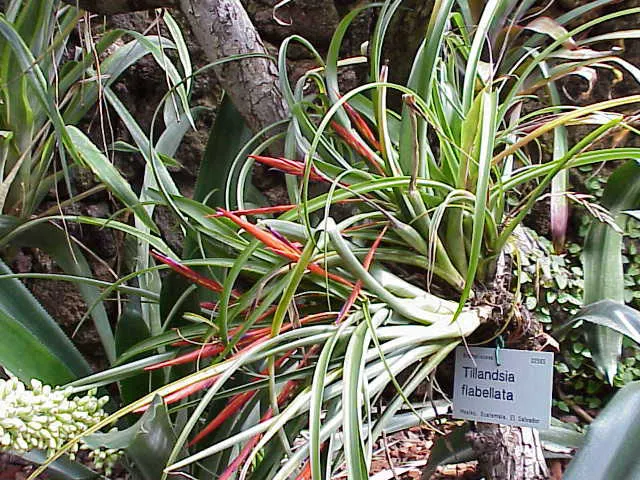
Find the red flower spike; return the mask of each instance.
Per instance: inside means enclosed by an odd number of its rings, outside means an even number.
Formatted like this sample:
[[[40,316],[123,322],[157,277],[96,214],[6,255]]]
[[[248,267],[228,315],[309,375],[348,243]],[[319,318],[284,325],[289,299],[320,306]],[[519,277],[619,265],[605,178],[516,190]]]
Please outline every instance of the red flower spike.
[[[259,228],[255,225],[247,221],[227,210],[223,209],[218,209],[218,212],[223,216],[233,221],[237,225],[244,229],[254,237],[259,240],[267,246],[275,250],[282,251],[299,258],[300,252],[275,237],[270,233]]]
[[[305,163],[297,161],[281,158],[266,157],[262,156],[250,155],[249,157],[262,164],[289,174],[302,177],[305,172]],[[310,181],[318,181],[323,182],[328,180],[325,176],[318,171],[313,165],[312,165],[309,177]]]
[[[227,468],[217,480],[228,480],[233,477],[236,472],[249,455],[252,450],[261,438],[261,434],[260,434],[253,437],[243,448],[240,453]],[[261,418],[261,422],[267,421],[272,417],[272,413],[270,408],[265,415]]]
[[[219,480],[229,480],[247,458],[254,447],[258,442],[262,436],[262,434],[258,434],[251,439],[245,446],[240,453],[234,460],[231,465],[227,468],[219,478]],[[291,380],[286,383],[277,399],[278,406],[282,405],[291,394],[299,381],[295,380]],[[309,357],[317,352],[318,348],[319,347],[315,346],[310,348],[301,361],[299,367],[304,366],[307,362]],[[260,420],[261,423],[271,418],[273,414],[272,410],[270,407]]]
[[[375,153],[371,149],[371,148],[364,143],[360,139],[356,137],[347,129],[336,122],[332,120],[331,126],[341,138],[359,154],[367,160],[381,176],[385,176],[384,170],[383,170],[375,157]]]
[[[262,436],[262,434],[258,434],[251,439],[243,448],[240,453],[223,473],[219,478],[219,480],[229,480],[245,461]],[[282,404],[291,393],[297,382],[293,381],[289,381],[284,387],[277,400],[279,405]],[[272,408],[269,408],[265,414],[260,418],[260,424],[270,419],[273,415]]]
[[[190,447],[196,444],[219,427],[229,418],[234,414],[254,396],[257,391],[253,390],[234,396],[220,412],[212,420],[209,424],[194,437],[188,445]],[[295,352],[292,350],[276,361],[276,368],[280,368],[284,362]],[[268,375],[268,368],[266,368],[261,371],[261,375]],[[258,381],[260,379],[256,379],[254,382]]]
[[[144,371],[150,371],[172,366],[180,365],[194,361],[214,356],[222,352],[225,347],[222,343],[218,342],[209,344],[175,358],[145,367]],[[260,341],[264,341],[271,333],[271,327],[264,327],[248,331],[242,336],[238,342],[238,347],[243,347],[252,346]],[[299,320],[300,325],[334,317],[336,314],[332,312],[323,312],[310,315]],[[193,343],[185,341],[178,341],[171,346],[192,346]],[[288,331],[295,326],[290,323],[285,323],[281,329],[281,333]],[[276,307],[272,307],[260,317],[261,319],[273,313]],[[236,327],[229,332],[229,336],[234,336],[242,327]]]
[[[362,286],[362,281],[358,280],[351,294],[341,309],[337,319],[336,318],[336,323],[340,323],[348,313],[360,293]],[[376,251],[380,244],[389,226],[386,225],[377,237],[368,252],[363,263],[364,268],[368,271]]]
[[[307,460],[304,467],[300,474],[296,477],[296,480],[310,480],[312,472],[311,471],[311,465],[310,460]]]
[[[145,367],[144,371],[151,371],[167,367],[179,365],[206,358],[216,355],[223,351],[225,347],[219,343],[207,345],[198,349],[170,360],[165,361]]]
[[[284,242],[272,234],[241,218],[228,210],[218,208],[218,212],[223,216],[231,220],[264,244],[275,253],[295,262],[299,261],[301,253],[294,245],[289,242]],[[354,284],[336,274],[328,272],[316,264],[310,263],[307,267],[308,270],[319,275],[324,276],[350,287]]]
[[[224,422],[239,410],[243,406],[255,395],[256,391],[254,390],[237,395],[229,402],[227,404],[212,421],[191,440],[188,445],[190,447],[200,442],[204,438],[221,426]]]
[[[152,249],[151,254],[155,259],[168,266],[174,271],[178,273],[194,283],[217,293],[221,293],[223,290],[223,286],[214,280],[208,278],[196,272],[190,268],[157,251],[153,250]],[[235,291],[231,293],[234,298],[238,298],[239,294]]]
[[[246,216],[270,214],[286,213],[298,207],[298,205],[288,204],[262,207],[251,209],[233,210],[232,213],[238,216]],[[344,204],[361,202],[362,200],[355,198],[345,199],[335,202],[338,204]],[[218,212],[214,214],[205,215],[205,218],[215,218],[224,216],[222,213]]]
[[[285,205],[280,205],[265,207],[256,208],[254,209],[236,210],[232,212],[239,216],[270,214],[285,213],[297,207],[296,205],[284,204]],[[221,216],[220,212],[215,214],[205,216],[208,218]]]
[[[217,380],[217,376],[203,380],[183,388],[180,390],[167,395],[163,398],[164,402],[168,405],[183,399],[212,385]],[[148,408],[150,404],[147,404],[133,411],[133,413],[144,413]]]
[[[380,151],[381,149],[380,145],[378,141],[367,123],[357,110],[356,110],[347,103],[343,103],[343,107],[358,131],[376,150]]]

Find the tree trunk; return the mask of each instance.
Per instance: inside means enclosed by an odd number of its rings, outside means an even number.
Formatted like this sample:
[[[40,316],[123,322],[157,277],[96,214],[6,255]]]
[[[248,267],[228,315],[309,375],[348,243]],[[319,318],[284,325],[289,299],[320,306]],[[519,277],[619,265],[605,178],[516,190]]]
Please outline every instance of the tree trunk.
[[[484,423],[478,423],[475,431],[468,434],[474,452],[477,456],[480,468],[488,480],[544,480],[550,478],[542,452],[541,443],[537,430],[530,428]]]
[[[268,54],[258,33],[239,0],[180,0],[181,9],[186,16],[195,35],[208,58],[212,62],[227,57],[243,54]],[[274,60],[267,58],[249,58],[225,63],[214,68],[219,82],[254,133],[287,117],[288,111],[279,87],[278,73]]]
[[[72,5],[77,5],[94,13],[103,14],[123,13],[142,9],[177,6],[182,10],[210,62],[214,62],[227,57],[244,54],[257,54],[266,56],[249,58],[227,62],[214,68],[220,84],[229,96],[249,127],[255,132],[288,117],[288,109],[279,88],[277,67],[272,59],[266,58],[267,52],[258,33],[239,0],[67,0],[63,1]]]
[[[474,430],[467,435],[482,472],[490,480],[542,480],[550,478],[543,454],[541,441],[537,430],[527,427],[520,427],[478,422]],[[543,331],[542,327],[524,306],[520,306],[509,329],[509,345],[531,350],[540,350]],[[510,268],[505,255],[501,254],[495,268],[494,292],[495,298],[487,297],[488,304],[497,305],[506,304],[494,311],[494,323],[499,327],[504,320],[502,312],[507,311],[512,302],[511,296],[507,290],[510,276]]]

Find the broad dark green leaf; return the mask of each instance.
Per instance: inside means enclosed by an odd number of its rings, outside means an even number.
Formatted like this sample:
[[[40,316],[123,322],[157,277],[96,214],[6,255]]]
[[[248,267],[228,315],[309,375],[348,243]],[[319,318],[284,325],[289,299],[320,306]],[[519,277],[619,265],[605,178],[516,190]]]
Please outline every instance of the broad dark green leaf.
[[[585,444],[569,465],[568,469],[563,476],[564,480],[592,480],[635,479],[640,478],[640,457],[637,450],[638,440],[640,436],[640,382],[633,382],[626,386],[617,393],[588,429]]]
[[[0,351],[0,362],[26,382],[31,378],[38,378],[44,382],[54,385],[62,384],[81,376],[91,373],[89,365],[52,317],[47,313],[33,296],[19,280],[0,277],[0,308],[6,328],[1,329],[0,342],[4,343]],[[0,260],[0,275],[12,274],[11,270]],[[41,357],[36,356],[36,351],[41,353]],[[8,337],[13,334],[13,341]]]
[[[624,302],[624,277],[622,265],[622,235],[605,223],[594,221],[591,226],[585,242],[584,255],[584,304],[589,304],[604,299],[610,299],[619,302]],[[614,216],[624,210],[636,208],[640,203],[640,164],[635,161],[628,161],[610,176],[603,195],[602,203]],[[610,383],[617,372],[617,362],[621,351],[622,341],[621,334],[603,326],[592,326],[587,329],[587,340],[596,366],[604,372]]]
[[[136,424],[125,430],[90,435],[85,438],[85,442],[92,448],[105,447],[125,450],[129,458],[133,461],[135,469],[143,480],[156,480],[162,477],[162,473],[177,438],[173,429],[166,406],[161,397],[156,396],[147,410]]]
[[[562,339],[574,324],[579,321],[584,321],[613,330],[621,335],[625,335],[640,345],[640,312],[622,303],[606,299],[588,305],[582,309],[571,319],[556,331],[555,333],[558,338]]]
[[[193,197],[194,200],[201,201],[212,207],[224,206],[224,188],[227,175],[236,156],[241,149],[251,137],[251,132],[245,124],[242,118],[228,96],[225,96],[217,110],[215,121],[211,129],[205,151],[201,163]]]
[[[34,378],[51,385],[61,385],[73,380],[76,376],[69,366],[54,354],[46,344],[44,339],[37,337],[21,323],[19,318],[13,317],[0,308],[0,358],[0,364],[25,383]]]
[[[428,463],[423,471],[422,476],[422,480],[429,480],[440,465],[465,462],[475,458],[471,446],[465,437],[469,430],[469,423],[465,424],[455,429],[448,434],[440,437],[435,441],[431,450]]]
[[[63,457],[50,464],[47,469],[47,474],[49,478],[57,480],[90,480],[98,477],[99,474],[79,463],[74,462],[65,457]],[[41,464],[45,462],[48,456],[45,452],[38,450],[33,450],[28,452],[19,454],[19,456],[30,462]]]

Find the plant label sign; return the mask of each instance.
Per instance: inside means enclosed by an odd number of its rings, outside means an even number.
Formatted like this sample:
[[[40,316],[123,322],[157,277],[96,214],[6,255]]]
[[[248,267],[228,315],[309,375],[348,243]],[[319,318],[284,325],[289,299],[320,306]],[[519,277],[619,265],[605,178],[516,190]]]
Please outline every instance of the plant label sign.
[[[545,429],[550,427],[551,412],[553,368],[553,353],[506,349],[500,349],[498,362],[496,356],[496,349],[460,346],[456,350],[453,407],[453,417],[484,422]]]

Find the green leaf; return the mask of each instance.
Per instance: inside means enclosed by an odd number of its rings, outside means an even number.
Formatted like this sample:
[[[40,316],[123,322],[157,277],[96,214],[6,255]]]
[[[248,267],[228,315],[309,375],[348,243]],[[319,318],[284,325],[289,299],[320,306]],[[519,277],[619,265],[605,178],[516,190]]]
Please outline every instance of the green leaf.
[[[0,310],[2,314],[2,322],[5,327],[1,329],[0,341],[2,345],[0,349],[0,362],[23,381],[28,381],[32,378],[37,378],[47,384],[60,385],[81,376],[89,374],[91,370],[87,362],[51,316],[44,309],[20,281],[16,279],[8,279],[0,277]],[[0,260],[0,275],[11,274],[11,270]]]
[[[466,439],[466,435],[469,431],[469,423],[465,424],[452,430],[451,432],[444,436],[439,437],[434,443],[430,453],[428,464],[422,472],[422,479],[430,479],[440,465],[465,462],[475,458],[471,445]]]
[[[628,337],[640,345],[640,312],[622,303],[606,299],[588,305],[582,309],[571,319],[556,331],[555,335],[560,339],[564,338],[571,329],[574,324],[580,321],[585,321],[614,331],[621,335]]]
[[[212,207],[221,207],[225,206],[224,194],[227,177],[236,156],[241,149],[251,137],[251,132],[240,115],[228,96],[225,96],[218,109],[215,121],[210,132],[206,148],[202,160],[193,198],[195,200],[203,202]]]
[[[198,338],[204,336],[210,327],[207,325],[192,325],[190,326],[165,332],[137,343],[124,352],[120,354],[116,365],[121,365],[132,360],[142,354],[156,349],[160,347],[165,347],[181,340]]]
[[[58,265],[67,273],[81,277],[92,277],[93,273],[81,249],[69,238],[67,233],[54,224],[38,224],[14,237],[12,242],[17,245],[42,249],[52,256]],[[115,347],[113,334],[106,310],[102,302],[98,302],[90,313],[107,357],[111,363],[115,360]],[[93,305],[100,297],[100,292],[96,286],[78,282],[77,287],[88,305]]]
[[[64,457],[57,460],[48,466],[47,471],[48,476],[53,479],[76,480],[89,480],[99,477],[98,473],[93,471],[81,464],[70,460]],[[19,454],[20,457],[30,462],[41,464],[47,460],[48,455],[44,451],[38,450],[31,450],[31,451]]]
[[[640,436],[640,382],[632,382],[619,391],[589,427],[584,445],[579,451],[562,477],[566,480],[581,480],[586,479],[593,480],[626,479],[640,478],[640,464],[637,453],[637,440]]]
[[[622,213],[631,217],[637,220],[638,221],[640,221],[640,210],[629,210],[622,212]]]
[[[115,167],[111,164],[109,160],[82,131],[73,126],[67,126],[68,133],[70,138],[82,159],[102,182],[106,184],[110,191],[121,201],[132,210],[151,231],[159,234],[159,230],[140,202],[138,198],[127,181],[123,178]]]
[[[165,329],[179,327],[184,327],[184,322],[182,319],[183,314],[188,312],[193,313],[197,313],[201,311],[199,290],[187,291],[193,288],[193,283],[189,281],[177,273],[172,271],[162,279],[162,285],[160,295],[160,314],[162,319],[165,324]]]
[[[116,353],[119,357],[130,348],[140,342],[147,340],[150,336],[150,332],[148,327],[140,313],[139,309],[128,306],[119,320],[116,330]],[[161,381],[161,372],[144,372],[139,375],[119,381],[120,394],[124,404],[128,404],[140,398],[162,385],[158,382],[153,382],[154,379]],[[137,355],[131,360],[137,360],[147,357],[150,353]]]
[[[585,242],[584,255],[584,303],[589,304],[604,299],[608,299],[619,302],[624,302],[624,277],[622,263],[622,235],[605,223],[594,221],[590,228]],[[619,212],[638,206],[640,199],[640,164],[635,161],[628,161],[610,176],[603,195],[602,203],[615,217]],[[617,370],[617,361],[621,352],[622,336],[618,333],[601,326],[588,327],[587,334],[588,343],[596,365],[606,376],[611,384]]]
[[[106,433],[98,433],[88,436],[84,439],[88,446],[95,448],[103,447],[124,450],[134,463],[136,472],[145,480],[156,480],[161,477],[172,449],[176,441],[176,436],[165,404],[160,396],[156,396],[147,410],[136,424],[125,430]]]
[[[73,380],[76,376],[68,366],[49,349],[44,340],[36,336],[21,323],[19,318],[8,315],[6,311],[0,309],[0,330],[2,334],[0,338],[0,364],[25,383],[34,378],[51,385],[61,385]],[[28,311],[23,313],[28,316]]]

